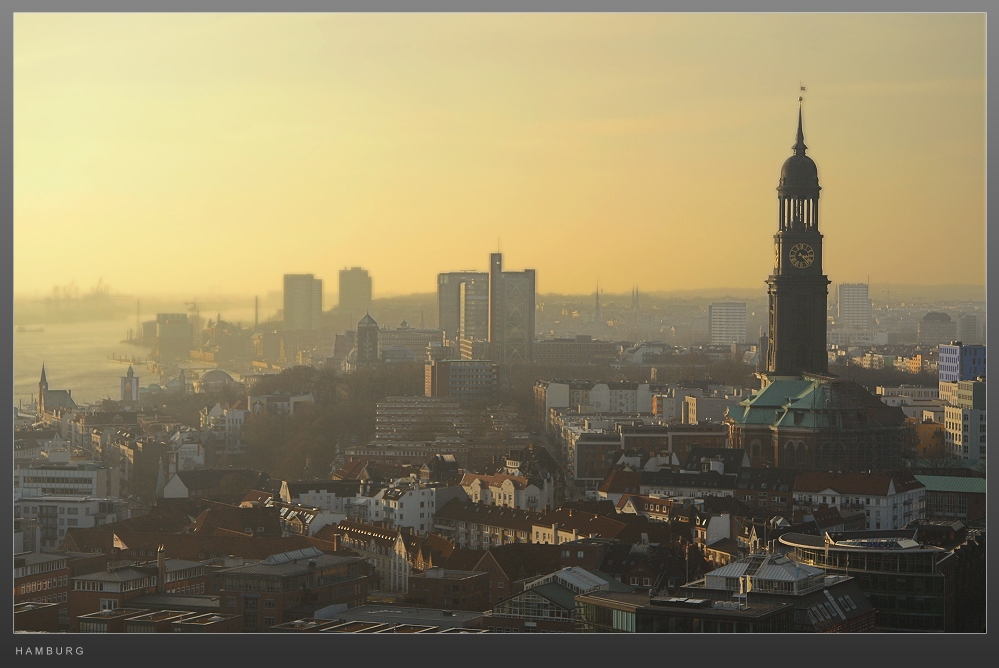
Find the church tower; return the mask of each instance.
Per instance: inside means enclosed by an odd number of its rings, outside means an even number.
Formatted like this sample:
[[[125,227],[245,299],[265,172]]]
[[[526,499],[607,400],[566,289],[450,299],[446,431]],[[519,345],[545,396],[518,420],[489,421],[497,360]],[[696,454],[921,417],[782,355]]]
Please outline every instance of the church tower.
[[[36,406],[36,414],[39,416],[43,415],[45,407],[44,402],[45,395],[48,390],[48,385],[44,363],[42,365],[40,380],[38,387],[38,398]]]
[[[794,154],[783,163],[778,189],[778,231],[775,235],[775,268],[767,280],[769,300],[769,340],[766,369],[769,376],[797,376],[803,373],[828,374],[828,361],[826,347],[827,298],[829,281],[822,269],[822,235],[819,231],[819,187],[816,164],[805,154],[806,148],[803,137],[800,103],[796,142],[793,147]]]

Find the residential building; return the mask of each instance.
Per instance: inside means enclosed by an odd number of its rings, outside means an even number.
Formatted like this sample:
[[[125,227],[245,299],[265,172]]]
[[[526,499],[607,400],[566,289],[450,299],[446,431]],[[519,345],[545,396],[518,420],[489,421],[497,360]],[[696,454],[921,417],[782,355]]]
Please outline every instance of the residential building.
[[[266,412],[274,415],[293,416],[297,410],[315,405],[315,399],[311,393],[302,394],[280,393],[273,393],[265,395],[248,395],[247,404],[249,415],[243,417],[251,417]]]
[[[711,345],[745,344],[746,340],[746,303],[742,302],[711,303],[708,308],[709,340]]]
[[[498,369],[496,364],[487,360],[440,360],[428,362],[425,366],[425,397],[448,397],[463,403],[478,402],[490,402],[496,400],[498,385]]]
[[[322,279],[316,279],[312,274],[285,274],[283,290],[283,309],[284,329],[298,331],[317,331],[320,327],[320,320],[322,312]]]
[[[906,470],[890,473],[868,473],[856,472],[840,473],[820,471],[799,472],[794,484],[795,505],[808,508],[825,506],[838,508],[842,510],[862,510],[866,517],[866,528],[872,530],[900,529],[914,520],[925,518],[926,494],[925,486]]]
[[[689,396],[703,397],[703,390],[699,388],[677,388],[668,388],[661,393],[652,396],[652,414],[664,422],[682,422],[687,404],[685,398]]]
[[[546,506],[543,491],[523,477],[501,474],[488,475],[469,473],[465,473],[460,483],[471,501],[489,506],[496,506],[514,508],[539,512],[546,511]]]
[[[745,398],[741,395],[726,397],[709,397],[693,395],[689,395],[684,398],[682,423],[695,425],[709,423],[721,423],[730,412],[739,409],[740,402]]]
[[[986,383],[982,380],[961,380],[956,383],[957,390],[953,405],[944,406],[944,429],[945,451],[948,456],[971,462],[985,461],[987,450],[987,422]]]
[[[351,267],[339,271],[339,294],[338,309],[354,317],[362,313],[366,313],[371,309],[372,295],[372,280],[367,271],[359,267]]]
[[[357,522],[345,520],[334,526],[326,526],[317,534],[317,538],[329,540],[336,534],[341,547],[357,552],[371,567],[375,577],[370,589],[385,593],[404,594],[408,592],[408,583],[411,569],[403,533],[398,529],[391,529],[378,524]]]
[[[203,408],[200,413],[201,417],[200,425],[202,432],[209,436],[209,441],[215,445],[217,454],[220,449],[223,454],[242,454],[244,447],[242,436],[243,426],[250,414],[245,403],[240,400],[231,405],[223,406],[219,403]]]
[[[541,520],[542,514],[534,511],[498,506],[487,506],[474,502],[454,499],[436,510],[434,517],[434,530],[460,548],[482,549],[513,543],[530,543],[534,524]]]
[[[535,364],[558,366],[576,366],[598,364],[609,364],[615,360],[619,351],[618,344],[609,341],[595,340],[589,335],[577,335],[573,338],[559,338],[536,340],[533,345],[533,355]]]
[[[504,271],[502,267],[502,253],[494,253],[490,255],[488,318],[490,348],[496,362],[500,364],[531,362],[533,358],[532,348],[535,335],[535,271],[530,269],[519,272]]]

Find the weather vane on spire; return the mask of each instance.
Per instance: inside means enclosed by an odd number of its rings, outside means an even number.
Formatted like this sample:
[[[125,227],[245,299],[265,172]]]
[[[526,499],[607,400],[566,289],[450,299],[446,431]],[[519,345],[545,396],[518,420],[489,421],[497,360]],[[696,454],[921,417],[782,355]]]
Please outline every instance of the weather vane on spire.
[[[806,88],[803,84],[803,83],[799,81],[799,84],[800,92],[805,92]],[[803,101],[803,96],[799,95],[799,103]]]

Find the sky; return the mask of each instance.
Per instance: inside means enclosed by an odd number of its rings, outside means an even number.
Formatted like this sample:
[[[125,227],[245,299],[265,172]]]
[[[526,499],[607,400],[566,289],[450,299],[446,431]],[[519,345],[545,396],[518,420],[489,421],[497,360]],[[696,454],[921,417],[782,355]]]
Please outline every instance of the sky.
[[[975,14],[17,14],[14,23],[14,295],[46,295],[71,281],[83,292],[100,281],[119,294],[262,294],[280,290],[284,273],[314,273],[335,296],[339,269],[359,265],[371,272],[375,297],[434,291],[438,272],[488,268],[488,255],[500,249],[506,270],[536,269],[539,293],[611,292],[760,287],[771,270],[780,166],[792,151],[801,94],[807,152],[818,164],[825,272],[833,282],[985,284],[985,17]],[[955,243],[955,253],[941,256],[941,243]]]

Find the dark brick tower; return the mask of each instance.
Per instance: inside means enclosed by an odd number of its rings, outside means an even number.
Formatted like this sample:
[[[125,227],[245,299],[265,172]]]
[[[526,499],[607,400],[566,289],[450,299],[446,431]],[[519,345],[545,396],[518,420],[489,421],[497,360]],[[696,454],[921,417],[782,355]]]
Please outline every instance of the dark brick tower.
[[[799,105],[798,127],[794,153],[783,165],[778,189],[779,228],[775,236],[775,269],[767,280],[769,299],[769,341],[766,369],[769,376],[795,376],[805,373],[828,374],[826,343],[827,298],[829,281],[822,269],[822,236],[819,231],[819,187],[816,164],[805,154],[806,148],[803,138],[801,110]]]

